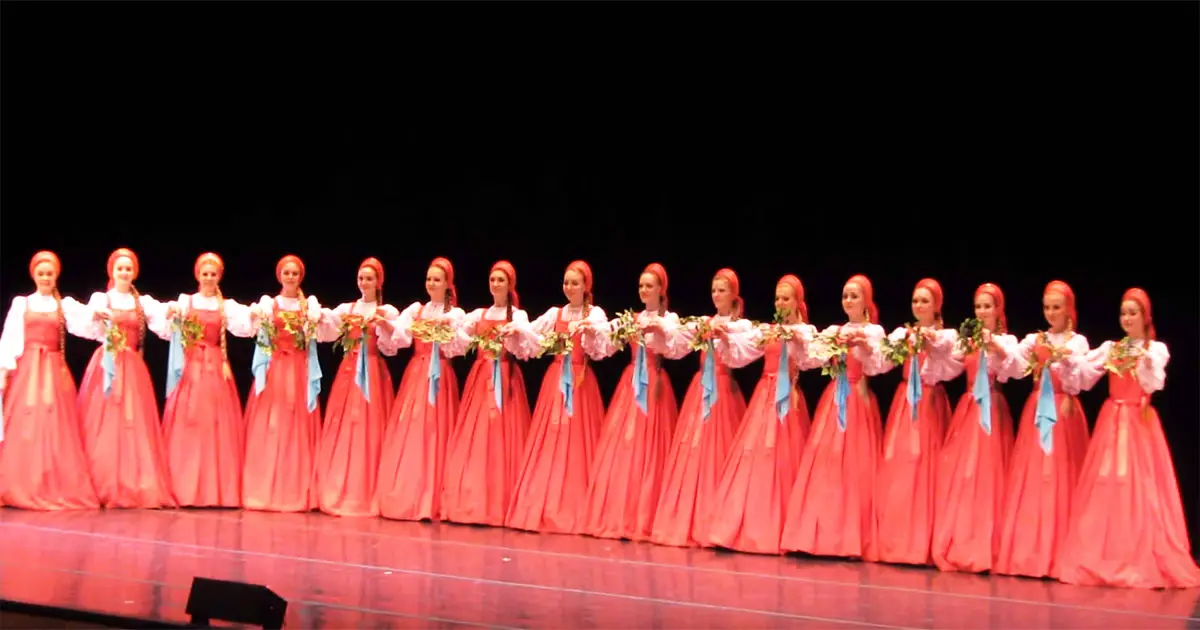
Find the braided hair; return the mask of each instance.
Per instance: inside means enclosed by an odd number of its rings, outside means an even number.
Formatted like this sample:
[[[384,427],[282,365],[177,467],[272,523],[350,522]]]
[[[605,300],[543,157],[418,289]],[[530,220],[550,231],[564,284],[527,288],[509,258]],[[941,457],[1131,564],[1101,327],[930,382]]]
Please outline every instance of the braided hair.
[[[64,368],[65,366],[65,350],[66,328],[66,322],[64,310],[62,304],[62,297],[56,285],[53,290],[53,294],[56,304],[56,311],[59,330],[59,350],[64,359]]]
[[[140,295],[133,283],[131,281],[130,286],[130,292],[134,299],[138,322],[138,328],[137,349],[140,354],[144,351],[143,347],[146,327],[146,317],[144,309],[140,301]]]

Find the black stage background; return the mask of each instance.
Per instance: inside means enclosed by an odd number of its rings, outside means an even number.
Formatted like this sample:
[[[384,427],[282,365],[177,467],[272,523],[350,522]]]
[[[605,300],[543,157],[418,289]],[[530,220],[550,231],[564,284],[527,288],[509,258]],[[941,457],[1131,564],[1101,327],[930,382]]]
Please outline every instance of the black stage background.
[[[82,300],[105,286],[105,258],[114,247],[131,246],[141,257],[140,291],[164,300],[195,289],[191,264],[202,251],[218,251],[226,260],[225,294],[245,302],[278,290],[272,272],[279,256],[295,252],[308,264],[304,289],[329,306],[354,299],[357,262],[372,254],[386,264],[386,299],[400,308],[423,297],[423,274],[434,255],[452,258],[464,307],[486,306],[488,266],[502,257],[516,264],[523,304],[533,318],[561,300],[561,271],[575,257],[594,267],[596,302],[611,314],[637,305],[636,283],[643,265],[656,260],[669,269],[671,308],[682,314],[710,313],[709,280],[726,265],[739,272],[750,318],[769,318],[776,278],[789,271],[804,279],[812,321],[821,327],[843,321],[839,289],[853,272],[871,276],[886,329],[910,320],[909,297],[916,280],[933,275],[944,285],[949,325],[971,316],[973,288],[990,280],[1006,291],[1010,326],[1018,336],[1041,328],[1040,292],[1047,281],[1061,278],[1076,288],[1081,331],[1094,344],[1121,336],[1117,311],[1122,290],[1139,284],[1151,294],[1159,336],[1174,350],[1167,390],[1157,396],[1196,539],[1198,479],[1197,434],[1197,7],[1197,3],[731,4],[447,4],[50,3],[4,2],[2,11],[2,300],[33,290],[26,262],[38,248],[56,249],[64,261],[61,290]],[[252,342],[229,344],[240,387],[249,388]],[[607,398],[629,359],[619,356],[595,366]],[[151,339],[145,355],[161,391],[167,344]],[[680,397],[697,364],[691,356],[668,367]],[[68,344],[77,379],[95,345],[75,338]],[[894,372],[871,383],[886,408],[900,377]],[[801,381],[811,408],[827,381],[810,372]],[[1029,382],[1004,386],[1015,412],[1025,403]],[[1103,384],[1081,397],[1092,419],[1107,393]],[[545,361],[524,367],[534,398]],[[738,373],[748,394],[762,369],[757,363]],[[334,373],[333,350],[321,348],[326,375]],[[408,354],[390,362],[397,380]],[[956,401],[964,388],[961,378],[948,386]]]

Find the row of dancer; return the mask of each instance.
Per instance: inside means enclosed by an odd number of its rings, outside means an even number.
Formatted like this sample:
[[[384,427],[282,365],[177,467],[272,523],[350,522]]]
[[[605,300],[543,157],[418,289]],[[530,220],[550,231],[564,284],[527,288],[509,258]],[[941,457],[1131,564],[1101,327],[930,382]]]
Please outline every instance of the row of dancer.
[[[3,413],[9,438],[0,448],[0,502],[34,508],[208,505],[451,521],[768,553],[798,551],[826,555],[1134,586],[1189,586],[1197,584],[1170,460],[1148,394],[1162,387],[1167,347],[1154,339],[1147,296],[1133,290],[1122,303],[1122,324],[1132,340],[1091,349],[1074,330],[1073,294],[1064,283],[1051,283],[1043,300],[1050,329],[1021,341],[1003,332],[1003,296],[993,284],[980,287],[975,306],[982,327],[968,340],[940,326],[941,288],[927,279],[913,293],[916,324],[883,336],[866,277],[853,277],[842,293],[848,323],[818,332],[807,321],[802,284],[793,275],[782,278],[775,293],[780,322],[758,325],[741,318],[737,276],[724,269],[713,278],[714,317],[684,320],[667,310],[666,270],[652,264],[638,280],[645,311],[611,321],[591,300],[591,269],[577,261],[564,274],[565,304],[531,322],[519,307],[512,265],[497,262],[488,278],[495,304],[467,315],[454,305],[453,268],[446,259],[435,260],[426,277],[431,300],[400,311],[381,304],[382,264],[368,258],[357,273],[363,299],[328,310],[300,290],[304,264],[288,256],[276,267],[282,293],[247,308],[220,296],[221,259],[208,253],[195,263],[201,291],[166,304],[135,293],[136,255],[120,249],[109,260],[112,288],[83,305],[56,295],[57,257],[42,252],[30,263],[39,293],[15,300],[0,343],[0,367],[13,372]],[[146,328],[172,342],[169,395],[160,439],[148,373],[136,353]],[[225,333],[257,337],[253,390],[243,417],[225,354]],[[78,422],[66,410],[74,387],[60,355],[64,330],[103,342],[80,384]],[[1040,379],[1014,450],[1008,407],[992,383],[1029,373]],[[610,355],[629,344],[632,360],[606,412],[588,363]],[[336,341],[345,351],[321,426],[315,341]],[[1114,376],[1090,452],[1085,418],[1073,395],[1099,380],[1107,364]],[[698,349],[702,365],[679,408],[660,364]],[[865,379],[900,364],[906,372],[882,433],[879,409]],[[516,362],[545,352],[555,355],[532,415]],[[797,371],[818,367],[835,376],[809,424],[807,405],[794,382]],[[748,405],[728,371],[764,357],[765,372]],[[394,399],[388,369],[379,357],[410,345],[416,348]],[[461,399],[448,359],[473,347],[479,351]],[[940,385],[965,368],[972,386],[953,414]],[[56,391],[52,405],[19,392]],[[1101,541],[1083,534],[1099,527],[1117,532]]]

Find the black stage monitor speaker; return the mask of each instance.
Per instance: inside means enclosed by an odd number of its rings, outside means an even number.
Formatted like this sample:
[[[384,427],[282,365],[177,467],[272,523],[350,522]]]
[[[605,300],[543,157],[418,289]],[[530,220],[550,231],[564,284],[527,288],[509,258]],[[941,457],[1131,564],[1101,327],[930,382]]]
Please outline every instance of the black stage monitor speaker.
[[[196,577],[193,582],[186,607],[186,613],[190,615],[192,625],[207,626],[213,620],[261,626],[266,630],[282,630],[287,606],[287,602],[265,586]]]

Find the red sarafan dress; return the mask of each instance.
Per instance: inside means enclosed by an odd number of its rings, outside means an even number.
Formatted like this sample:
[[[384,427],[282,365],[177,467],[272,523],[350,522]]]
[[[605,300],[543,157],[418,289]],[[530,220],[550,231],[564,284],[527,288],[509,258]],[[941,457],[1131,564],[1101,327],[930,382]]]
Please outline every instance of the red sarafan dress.
[[[1067,533],[1072,506],[1072,499],[1088,443],[1088,425],[1084,412],[1076,396],[1081,391],[1088,344],[1083,335],[1067,332],[1046,334],[1053,346],[1070,348],[1072,354],[1052,363],[1048,370],[1051,383],[1044,384],[1045,373],[1035,374],[1035,385],[1022,413],[1019,430],[1011,457],[998,533],[998,551],[992,569],[993,573],[1034,577],[1058,577],[1058,556]],[[1029,334],[1021,343],[1018,355],[1025,366],[1039,334]]]
[[[549,533],[579,533],[597,437],[605,411],[598,385],[587,359],[600,360],[606,356],[600,334],[595,332],[586,336],[578,329],[571,337],[573,346],[569,355],[556,355],[545,373],[533,414],[531,428],[505,523],[508,528]],[[604,311],[597,306],[585,305],[581,307],[553,307],[527,327],[517,327],[521,340],[528,348],[539,348],[544,335],[551,331],[567,335],[570,321],[588,320],[595,328],[602,328],[606,321]]]
[[[629,344],[631,362],[623,372],[607,411],[591,472],[581,533],[603,538],[645,540],[650,536],[661,488],[664,464],[678,415],[678,408],[669,376],[663,369],[662,360],[680,358],[688,352],[686,345],[667,343],[679,325],[679,316],[669,312],[660,316],[655,312],[643,311],[636,316],[636,323],[642,325],[658,319],[664,332],[647,332],[643,341]],[[614,320],[605,325],[598,336],[604,342],[608,342],[616,324]],[[610,342],[605,346],[616,351]]]
[[[735,367],[741,367],[760,357],[764,360],[762,375],[752,395],[724,464],[712,502],[713,509],[706,544],[750,553],[779,554],[785,513],[810,426],[810,417],[804,395],[794,384],[799,371],[819,367],[823,361],[808,356],[808,345],[817,331],[810,324],[788,326],[793,338],[783,342],[771,326],[764,325],[746,333],[729,334],[729,363]]]
[[[527,393],[518,360],[528,360],[533,350],[511,335],[503,341],[504,349],[499,358],[485,349],[479,349],[465,383],[458,416],[451,437],[445,468],[442,496],[443,518],[451,522],[503,526],[520,468],[531,417]],[[464,353],[473,336],[496,334],[509,320],[508,308],[478,309],[467,315],[459,331],[459,339],[452,352]],[[524,310],[513,308],[510,321],[517,322],[516,326],[528,326],[528,316]]]
[[[707,539],[713,501],[723,465],[738,425],[746,410],[745,399],[731,373],[724,341],[716,339],[712,351],[699,352],[700,370],[693,378],[684,398],[663,473],[662,490],[659,497],[650,539],[657,544],[680,547],[702,545]],[[729,316],[718,315],[707,319],[710,326],[725,323],[730,334],[745,333],[753,326],[747,319],[731,320]],[[690,349],[698,331],[695,325],[680,326],[669,343]]]
[[[385,518],[401,520],[430,520],[440,518],[442,486],[446,452],[454,420],[458,414],[459,390],[455,373],[449,359],[452,354],[451,343],[429,342],[413,338],[412,323],[427,319],[444,318],[456,331],[465,315],[461,308],[453,307],[446,311],[443,302],[430,302],[424,305],[415,302],[401,313],[394,327],[393,342],[399,349],[413,345],[414,352],[406,368],[392,408],[383,443],[375,499],[379,514]]]
[[[923,379],[930,373],[938,380],[948,380],[965,367],[968,385],[954,412],[936,469],[934,522],[931,555],[934,565],[944,571],[982,572],[990,570],[997,547],[997,522],[1002,504],[1008,461],[1013,443],[1013,423],[1008,403],[995,384],[1020,377],[1023,368],[1017,358],[1019,352],[1017,338],[1008,334],[997,334],[992,336],[1005,352],[1003,358],[989,351],[983,360],[985,373],[980,374],[981,353],[973,352],[964,356],[961,350],[933,347],[922,369]],[[982,413],[985,403],[990,411],[986,416]]]
[[[282,512],[306,512],[317,506],[313,485],[315,456],[321,424],[321,411],[318,399],[321,374],[309,346],[318,342],[315,338],[297,338],[305,332],[294,328],[306,317],[301,308],[312,318],[320,318],[320,304],[314,296],[309,296],[302,304],[298,298],[263,296],[258,304],[273,326],[274,338],[256,341],[270,345],[269,364],[264,368],[257,358],[254,365],[255,379],[246,406],[246,454],[243,473],[243,506],[248,509]],[[282,312],[290,312],[297,321],[290,332]]]
[[[947,376],[936,371],[920,370],[928,356],[928,349],[923,349],[914,356],[909,355],[902,367],[902,380],[895,392],[885,425],[882,457],[878,466],[875,501],[878,524],[877,559],[883,562],[919,565],[929,564],[935,506],[935,470],[951,414],[949,400],[940,382]],[[953,329],[941,329],[934,332],[930,346],[952,349],[958,336]],[[911,343],[915,334],[901,326],[890,335],[891,343]]]
[[[78,399],[84,447],[97,496],[102,506],[109,508],[152,508],[175,507],[156,399],[151,378],[140,351],[147,324],[153,331],[165,331],[169,324],[165,318],[167,306],[148,296],[123,293],[115,290],[93,294],[88,306],[94,310],[106,308],[111,312],[111,325],[120,330],[111,334],[118,344],[112,347],[110,370],[106,369],[107,327],[102,321],[94,324],[88,336],[102,343],[94,353],[82,378]]]
[[[818,403],[788,504],[780,547],[785,551],[798,551],[820,556],[851,557],[875,561],[878,536],[874,498],[878,462],[881,452],[881,421],[877,399],[868,386],[867,377],[888,369],[878,347],[885,333],[877,324],[851,324],[831,326],[821,333],[822,337],[831,338],[840,332],[861,328],[866,338],[865,345],[853,349],[846,358],[844,368],[827,387]],[[821,357],[823,344],[818,338],[809,351]]]
[[[322,342],[337,342],[343,353],[326,405],[325,415],[317,450],[315,468],[316,507],[325,513],[337,516],[374,516],[378,514],[373,503],[377,480],[384,430],[394,397],[393,383],[384,356],[394,356],[397,352],[390,330],[381,335],[378,322],[370,321],[377,312],[387,321],[394,322],[400,314],[393,307],[360,301],[345,303],[332,310],[323,310],[317,338]]]
[[[1150,394],[1164,387],[1169,351],[1165,344],[1152,340],[1132,370],[1118,374],[1103,368],[1114,342],[1107,342],[1088,355],[1083,386],[1088,387],[1107,372],[1109,396],[1100,411],[1075,491],[1068,535],[1060,548],[1059,579],[1066,583],[1141,588],[1191,588],[1200,586],[1200,569],[1193,560],[1174,467],[1157,412],[1150,402]]]
[[[252,335],[248,308],[232,300],[198,294],[179,296],[180,322],[176,324],[183,362],[178,381],[168,395],[163,411],[163,428],[173,494],[181,506],[214,507],[239,507],[241,503],[242,479],[245,449],[245,425],[235,380],[222,348],[221,333],[223,328],[240,338]]]
[[[99,507],[82,444],[76,401],[76,388],[62,352],[65,332],[84,336],[92,326],[92,312],[72,298],[61,298],[61,314],[54,296],[36,294],[14,298],[0,335],[0,369],[7,371],[0,422],[0,505],[33,510],[95,509]]]

